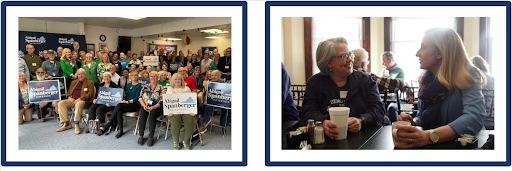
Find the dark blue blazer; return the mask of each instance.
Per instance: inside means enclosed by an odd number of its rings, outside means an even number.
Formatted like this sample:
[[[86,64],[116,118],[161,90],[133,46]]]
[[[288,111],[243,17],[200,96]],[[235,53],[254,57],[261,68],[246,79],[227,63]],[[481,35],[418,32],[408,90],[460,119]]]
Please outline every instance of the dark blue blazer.
[[[383,126],[385,112],[384,105],[381,100],[379,91],[377,85],[369,75],[357,70],[353,70],[353,73],[348,76],[349,91],[345,102],[350,109],[350,113],[349,117],[354,117],[359,118],[364,117],[362,128],[369,126],[376,125]],[[329,101],[328,96],[332,80],[329,75],[318,73],[307,80],[306,89],[303,104],[304,117],[301,122],[301,125],[307,125],[307,119],[313,119],[316,121],[322,121],[330,119],[327,108]]]

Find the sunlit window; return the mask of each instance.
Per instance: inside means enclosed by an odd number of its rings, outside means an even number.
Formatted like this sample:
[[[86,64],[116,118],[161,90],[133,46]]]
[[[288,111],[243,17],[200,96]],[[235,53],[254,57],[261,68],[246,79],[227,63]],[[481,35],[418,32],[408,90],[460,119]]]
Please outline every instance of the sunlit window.
[[[405,80],[416,80],[422,71],[420,68],[418,57],[416,57],[416,53],[420,47],[425,31],[431,28],[436,27],[445,27],[455,29],[455,18],[392,18],[392,32],[391,43],[392,41],[391,49],[394,54],[394,58],[399,67],[403,69],[405,74]]]
[[[362,17],[354,17],[350,18],[346,17],[336,17],[318,18],[314,17],[312,20],[312,41],[313,49],[312,47],[313,59],[313,75],[320,72],[316,64],[316,52],[319,42],[332,38],[339,37],[343,37],[347,40],[349,45],[349,49],[362,48]]]

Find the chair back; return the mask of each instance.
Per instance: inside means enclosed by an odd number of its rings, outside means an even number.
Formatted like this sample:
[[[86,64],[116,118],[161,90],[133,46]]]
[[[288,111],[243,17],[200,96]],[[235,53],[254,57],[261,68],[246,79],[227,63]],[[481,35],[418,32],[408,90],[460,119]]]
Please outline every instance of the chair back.
[[[484,89],[483,88],[482,93],[484,97],[484,102],[486,111],[486,115],[485,120],[488,121],[494,121],[494,90],[490,90]]]

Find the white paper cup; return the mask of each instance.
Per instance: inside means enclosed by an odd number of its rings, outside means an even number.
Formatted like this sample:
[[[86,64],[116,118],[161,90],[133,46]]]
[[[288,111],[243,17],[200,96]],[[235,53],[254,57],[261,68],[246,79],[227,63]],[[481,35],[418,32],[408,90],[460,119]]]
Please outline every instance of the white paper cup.
[[[330,121],[335,124],[337,125],[336,130],[340,131],[337,137],[336,140],[341,140],[346,139],[347,134],[348,118],[350,112],[350,108],[348,107],[333,107],[329,108]]]
[[[411,126],[411,123],[410,122],[402,121],[397,121],[392,123],[392,133],[393,141],[394,145],[406,145],[409,143],[407,142],[403,142],[398,140],[397,135],[398,130],[400,132],[407,132],[409,131],[401,130],[396,129],[396,125],[402,125]]]

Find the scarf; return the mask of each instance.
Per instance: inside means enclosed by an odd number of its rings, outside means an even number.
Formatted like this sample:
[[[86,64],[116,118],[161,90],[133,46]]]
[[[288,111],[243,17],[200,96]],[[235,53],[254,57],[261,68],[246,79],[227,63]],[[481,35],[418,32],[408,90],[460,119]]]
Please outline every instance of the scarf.
[[[444,99],[447,94],[448,90],[440,83],[438,79],[431,71],[427,71],[425,75],[421,77],[420,84],[420,88],[418,92],[419,99],[422,99],[421,103],[423,111],[420,117],[421,121],[420,125],[423,130],[432,129],[441,126],[441,118],[439,115],[439,111],[441,103],[440,102]]]

